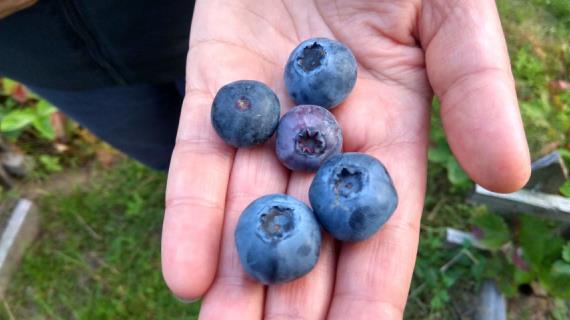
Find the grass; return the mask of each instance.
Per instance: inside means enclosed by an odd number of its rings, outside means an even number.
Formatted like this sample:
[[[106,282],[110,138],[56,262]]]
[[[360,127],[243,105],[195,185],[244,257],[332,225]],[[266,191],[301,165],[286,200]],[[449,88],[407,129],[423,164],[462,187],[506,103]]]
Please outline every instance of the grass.
[[[0,306],[0,319],[36,319],[196,319],[199,304],[184,305],[175,300],[165,286],[160,273],[160,233],[163,211],[164,175],[150,171],[131,161],[124,161],[108,170],[99,170],[93,180],[68,194],[51,194],[39,199],[43,221],[41,235],[29,250],[8,291],[4,307]],[[472,316],[473,299],[483,279],[501,268],[489,255],[469,247],[447,247],[443,241],[446,226],[469,231],[473,215],[487,209],[465,203],[465,196],[472,186],[451,155],[436,115],[433,119],[427,193],[422,225],[419,251],[406,311],[406,319],[456,319],[459,315]],[[552,88],[552,81],[569,78],[570,62],[570,2],[566,0],[498,0],[514,73],[528,140],[534,158],[557,148],[570,149],[570,91],[558,91]],[[568,319],[568,306],[562,301],[548,298],[548,317],[555,319]],[[530,319],[534,314],[521,299],[521,309],[509,316],[514,319]]]
[[[569,148],[570,126],[570,91],[560,91],[552,88],[553,82],[557,80],[568,80],[570,76],[570,44],[567,39],[570,32],[570,2],[563,0],[502,0],[498,2],[503,19],[503,25],[506,35],[522,113],[528,140],[533,156],[538,156],[556,147]]]
[[[8,290],[3,319],[9,319],[6,306],[16,319],[191,319],[196,317],[199,308],[198,304],[184,305],[174,299],[164,284],[160,271],[160,235],[163,211],[165,176],[147,169],[131,161],[125,161],[107,171],[99,171],[87,185],[77,189],[66,195],[49,195],[41,199],[42,233],[27,253]]]

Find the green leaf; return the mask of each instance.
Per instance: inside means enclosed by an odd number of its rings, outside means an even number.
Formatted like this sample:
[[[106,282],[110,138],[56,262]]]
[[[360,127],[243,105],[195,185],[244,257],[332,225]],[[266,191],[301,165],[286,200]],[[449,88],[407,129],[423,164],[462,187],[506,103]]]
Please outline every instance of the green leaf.
[[[535,278],[535,274],[531,272],[527,272],[522,270],[518,268],[514,268],[514,280],[516,285],[524,284],[528,284],[532,282]]]
[[[37,103],[36,108],[36,112],[38,116],[43,117],[48,116],[58,110],[54,107],[54,106],[50,104],[45,100],[41,100]]]
[[[566,165],[569,165],[570,163],[570,150],[566,149],[560,149],[556,150],[558,151],[565,162]],[[569,104],[570,106],[570,103]]]
[[[444,307],[446,305],[450,298],[447,292],[448,291],[441,290],[440,291],[436,291],[435,295],[432,298],[430,302],[430,306],[434,309],[440,309]]]
[[[569,277],[570,279],[570,264],[560,260],[558,261],[557,261],[552,265],[552,269],[551,273],[556,276],[560,276]]]
[[[444,274],[442,276],[442,281],[444,285],[446,288],[450,288],[455,283],[457,279],[451,276]]]
[[[500,217],[498,215],[486,212],[482,212],[474,216],[473,223],[483,231],[483,237],[481,241],[485,246],[492,250],[498,249],[510,240],[510,233],[507,225],[504,220]]]
[[[448,147],[444,144],[438,144],[437,146],[433,147],[431,147],[428,151],[428,157],[429,161],[436,163],[444,164],[447,163],[448,159],[453,157]]]
[[[27,87],[28,91],[29,99],[37,100],[41,100],[42,98],[35,93],[33,92],[28,88]]]
[[[16,81],[6,78],[3,78],[2,81],[3,90],[4,94],[9,95],[14,89],[18,84]]]
[[[34,119],[33,123],[32,123],[35,129],[39,132],[42,137],[49,140],[53,140],[55,138],[56,134],[54,129],[50,121],[49,117],[39,117],[35,119]]]
[[[548,271],[553,263],[560,258],[561,252],[564,242],[561,238],[554,234],[552,227],[549,227],[547,221],[528,215],[521,217],[521,221],[518,240],[523,250],[524,259],[530,263],[532,268],[540,273]]]
[[[447,167],[448,178],[450,182],[454,185],[460,185],[462,186],[468,184],[470,181],[469,177],[466,174],[456,161],[454,157],[450,157],[447,161],[446,167]]]
[[[40,163],[41,163],[45,170],[51,173],[60,171],[63,169],[57,157],[48,155],[41,155],[39,158]]]
[[[540,279],[541,283],[549,293],[555,297],[563,298],[567,299],[570,298],[570,264],[567,263],[561,260],[558,260],[552,264],[550,271],[540,275]]]
[[[566,181],[560,188],[559,190],[562,195],[570,198],[570,181]]]
[[[439,101],[440,99],[436,96],[434,96],[432,100],[432,107],[436,112],[439,111],[440,105],[440,101]]]
[[[7,109],[11,111],[16,107],[17,107],[17,102],[15,100],[11,99],[6,99],[4,103],[4,107]]]
[[[10,112],[1,120],[0,125],[0,130],[4,132],[14,131],[17,130],[22,129],[32,123],[36,117],[34,110],[30,109],[18,109]]]
[[[502,292],[508,297],[514,297],[517,293],[517,285],[513,276],[515,272],[516,268],[513,264],[507,263],[507,261],[502,259],[500,260],[495,258],[497,264],[499,261],[501,265],[495,267],[498,271],[497,277],[493,277],[498,280],[498,284]]]
[[[569,263],[570,263],[570,242],[567,242],[565,246],[563,247],[562,252],[562,256],[563,260]]]

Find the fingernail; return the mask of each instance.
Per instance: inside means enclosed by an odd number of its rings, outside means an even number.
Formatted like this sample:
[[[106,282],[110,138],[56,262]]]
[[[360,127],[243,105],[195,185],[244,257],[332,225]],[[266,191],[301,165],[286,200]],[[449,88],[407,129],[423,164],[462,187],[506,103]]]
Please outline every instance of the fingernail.
[[[186,304],[190,304],[195,302],[199,300],[199,298],[195,299],[185,299],[175,296],[174,296],[176,299],[182,303]]]

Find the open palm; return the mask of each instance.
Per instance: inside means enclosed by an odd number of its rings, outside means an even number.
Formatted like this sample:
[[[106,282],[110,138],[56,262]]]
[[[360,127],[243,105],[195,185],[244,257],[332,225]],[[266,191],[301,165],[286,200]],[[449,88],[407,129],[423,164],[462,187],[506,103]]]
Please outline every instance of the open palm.
[[[402,317],[415,261],[426,180],[430,103],[434,92],[441,98],[443,123],[451,147],[462,166],[473,179],[487,188],[500,192],[513,191],[524,184],[529,174],[529,158],[504,40],[494,2],[490,0],[456,1],[403,1],[332,0],[294,1],[242,0],[238,1],[198,0],[195,8],[188,59],[186,93],[176,145],[169,173],[162,244],[162,263],[165,280],[175,295],[186,300],[204,297],[200,317],[206,319],[297,319],[348,318],[397,319]],[[284,88],[283,69],[290,52],[301,41],[315,36],[337,39],[351,48],[359,64],[357,83],[349,98],[333,111],[344,132],[344,151],[366,152],[380,159],[391,173],[400,199],[397,211],[375,236],[364,242],[340,245],[325,235],[318,264],[309,274],[290,283],[266,287],[249,279],[240,265],[234,243],[234,229],[240,213],[254,199],[269,193],[287,193],[306,201],[312,174],[288,172],[276,158],[272,143],[253,148],[236,150],[222,142],[210,124],[210,107],[217,89],[232,81],[246,79],[262,81],[278,93],[284,112],[293,105]]]

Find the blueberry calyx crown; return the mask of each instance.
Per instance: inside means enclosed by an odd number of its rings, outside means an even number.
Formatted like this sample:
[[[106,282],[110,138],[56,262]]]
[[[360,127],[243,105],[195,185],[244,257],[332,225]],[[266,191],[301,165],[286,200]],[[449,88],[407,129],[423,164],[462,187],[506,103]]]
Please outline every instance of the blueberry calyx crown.
[[[289,236],[295,225],[292,208],[281,206],[271,206],[268,210],[259,216],[259,228],[262,238],[272,242],[281,240]]]
[[[314,70],[320,66],[321,66],[323,58],[325,57],[326,53],[323,47],[316,42],[313,42],[312,44],[303,48],[302,54],[298,57],[297,62],[302,69],[307,72]]]
[[[363,172],[355,168],[342,167],[339,171],[338,169],[333,176],[334,187],[334,191],[337,196],[345,197],[346,198],[356,194],[362,189],[363,183]]]
[[[322,133],[317,130],[310,128],[306,128],[299,132],[295,139],[295,148],[298,153],[311,156],[315,155],[319,155],[325,152],[326,146],[326,142]]]

